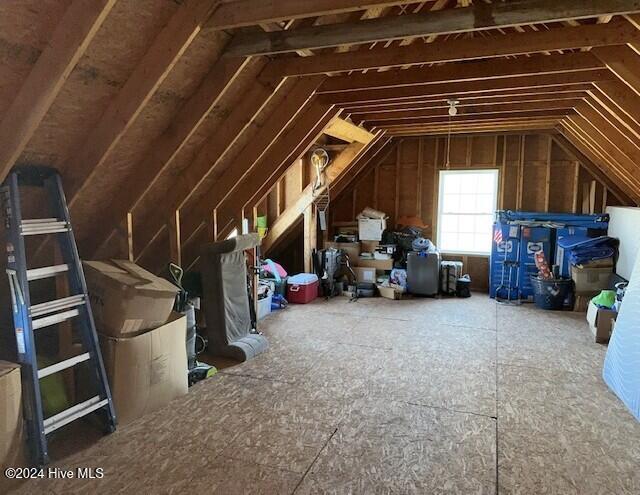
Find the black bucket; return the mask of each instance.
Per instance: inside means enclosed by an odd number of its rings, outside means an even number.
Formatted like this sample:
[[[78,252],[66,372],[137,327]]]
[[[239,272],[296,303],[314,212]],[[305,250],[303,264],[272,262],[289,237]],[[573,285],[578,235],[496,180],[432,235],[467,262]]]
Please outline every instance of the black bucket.
[[[542,279],[537,276],[531,276],[531,280],[534,291],[534,300],[536,305],[542,309],[549,310],[562,310],[565,302],[573,292],[573,280],[569,279],[556,279],[548,280]]]

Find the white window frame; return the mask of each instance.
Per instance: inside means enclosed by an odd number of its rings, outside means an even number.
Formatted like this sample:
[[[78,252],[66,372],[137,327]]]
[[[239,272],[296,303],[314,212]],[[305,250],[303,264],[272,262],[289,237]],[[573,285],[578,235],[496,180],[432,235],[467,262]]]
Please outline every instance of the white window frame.
[[[441,237],[442,217],[446,212],[442,212],[444,195],[443,192],[444,181],[442,180],[445,175],[454,174],[462,174],[471,173],[476,174],[481,173],[485,173],[494,175],[495,183],[495,192],[494,213],[498,206],[500,173],[499,168],[487,167],[475,169],[458,169],[440,170],[438,177],[438,199],[437,222],[436,245]],[[454,250],[442,250],[443,254],[461,255],[490,256],[490,247],[489,251],[485,252]]]

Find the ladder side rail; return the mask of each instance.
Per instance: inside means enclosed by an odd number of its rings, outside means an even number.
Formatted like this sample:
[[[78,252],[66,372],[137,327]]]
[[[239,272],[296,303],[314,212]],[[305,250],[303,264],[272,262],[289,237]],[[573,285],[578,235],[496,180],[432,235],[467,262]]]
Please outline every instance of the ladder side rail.
[[[69,226],[68,232],[56,234],[60,241],[61,252],[64,262],[69,268],[68,275],[70,291],[74,294],[85,294],[85,304],[77,308],[81,317],[77,318],[83,347],[91,356],[90,362],[94,381],[98,388],[98,392],[102,398],[108,399],[106,419],[108,431],[114,431],[116,423],[116,416],[99,342],[81,262],[75,238],[60,174],[55,174],[46,181],[53,209],[59,218],[66,221]]]
[[[12,308],[18,353],[18,360],[21,365],[22,387],[25,398],[24,414],[27,426],[27,433],[31,439],[29,443],[32,458],[39,466],[48,463],[48,449],[45,434],[42,401],[39,384],[37,359],[34,333],[29,315],[30,301],[30,294],[27,276],[27,265],[25,243],[20,233],[22,218],[19,187],[19,176],[17,172],[12,172],[8,177],[9,209],[7,213],[7,237],[11,246],[7,246],[7,269],[15,271],[18,287],[14,287],[15,308]],[[19,290],[22,297],[16,297],[15,290]]]

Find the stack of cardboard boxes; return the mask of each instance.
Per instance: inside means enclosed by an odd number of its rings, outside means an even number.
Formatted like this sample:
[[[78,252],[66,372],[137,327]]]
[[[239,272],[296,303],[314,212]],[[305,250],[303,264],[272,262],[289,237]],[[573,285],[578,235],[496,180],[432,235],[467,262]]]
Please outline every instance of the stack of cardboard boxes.
[[[332,248],[344,250],[349,256],[350,262],[358,282],[376,284],[377,276],[393,269],[393,260],[390,256],[386,259],[381,259],[375,254],[382,238],[382,234],[387,227],[385,218],[359,218],[357,224],[342,226],[342,233],[358,231],[358,241],[350,242],[325,242],[324,248]],[[398,295],[392,289],[381,295],[394,299],[399,299]],[[340,238],[341,228],[338,228],[338,238]]]
[[[186,316],[172,311],[178,289],[168,281],[158,277],[129,261],[113,260],[84,262],[84,270],[105,365],[119,424],[124,424],[159,408],[188,391],[186,344]]]
[[[571,265],[571,274],[575,287],[575,300],[574,310],[581,312],[587,311],[587,320],[597,343],[608,343],[617,313],[614,309],[599,308],[590,300],[602,291],[610,288],[614,265],[613,257],[601,260],[597,260],[580,265]]]

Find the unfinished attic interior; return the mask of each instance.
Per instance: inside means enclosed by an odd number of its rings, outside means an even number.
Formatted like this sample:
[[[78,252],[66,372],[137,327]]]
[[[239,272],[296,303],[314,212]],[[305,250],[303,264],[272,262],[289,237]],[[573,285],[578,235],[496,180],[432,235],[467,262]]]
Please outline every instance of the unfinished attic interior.
[[[633,0],[352,0],[5,0],[0,3],[0,171],[6,280],[1,283],[0,374],[0,493],[435,494],[639,494],[640,485],[640,1]]]

